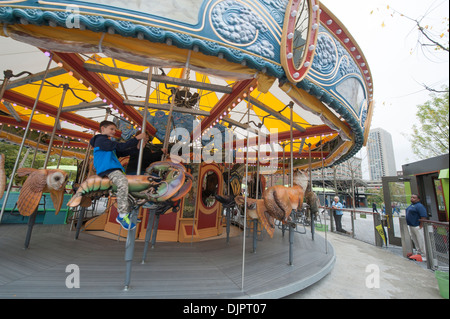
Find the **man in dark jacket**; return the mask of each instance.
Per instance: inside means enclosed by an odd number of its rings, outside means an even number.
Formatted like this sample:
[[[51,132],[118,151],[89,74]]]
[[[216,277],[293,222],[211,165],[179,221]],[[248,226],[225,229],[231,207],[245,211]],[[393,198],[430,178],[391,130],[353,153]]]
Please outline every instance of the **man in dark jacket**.
[[[423,224],[419,219],[427,219],[428,217],[426,209],[424,205],[420,203],[420,197],[416,194],[412,194],[410,199],[411,205],[407,207],[406,212],[406,219],[410,235],[413,242],[419,254],[425,257],[425,248],[424,237],[422,232]]]

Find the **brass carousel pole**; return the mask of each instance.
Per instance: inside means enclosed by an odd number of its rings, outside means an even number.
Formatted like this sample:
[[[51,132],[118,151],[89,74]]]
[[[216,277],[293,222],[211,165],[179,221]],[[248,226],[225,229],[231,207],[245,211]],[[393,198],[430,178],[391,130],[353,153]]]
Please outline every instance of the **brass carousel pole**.
[[[36,144],[35,151],[33,157],[32,163],[31,163],[30,167],[33,168],[36,158],[39,148],[40,142],[41,142],[41,138],[43,133],[41,131],[39,134],[38,140]]]
[[[163,150],[162,161],[166,160],[168,157],[168,147],[169,143],[171,126],[173,114],[173,110],[175,102],[176,94],[178,91],[178,87],[174,92],[173,90],[172,98],[169,111],[168,120],[167,122],[165,135],[163,143]]]
[[[290,187],[293,187],[293,104],[292,100],[289,104],[290,108]],[[289,265],[292,266],[293,264],[293,253],[294,231],[294,226],[293,222],[289,222]]]
[[[63,92],[61,97],[59,106],[55,120],[55,122],[51,135],[50,139],[46,156],[43,167],[44,169],[47,167],[51,151],[52,148],[55,135],[56,134],[57,124],[59,121],[60,116],[67,91],[69,89],[69,85],[64,83],[63,88]]]
[[[64,146],[65,148],[66,139],[64,139],[62,143],[61,150],[60,152],[58,161],[57,165],[57,169],[59,169],[61,161],[61,159],[63,154]]]
[[[293,103],[292,100],[289,104],[290,108],[290,187],[294,186],[293,185]]]
[[[309,171],[309,184],[311,194],[313,192],[312,181],[312,168],[311,149],[311,143],[308,143],[309,153],[308,157],[309,157],[308,169]],[[312,240],[314,240],[315,232],[315,227],[314,218],[311,209],[311,207],[309,207],[309,211],[311,226],[311,232]],[[306,189],[305,192],[306,194]]]
[[[125,292],[129,290],[131,278],[131,271],[133,258],[134,254],[134,250],[136,235],[136,226],[134,229],[128,230],[127,238],[125,248],[126,274],[124,288]],[[150,93],[153,71],[153,67],[149,67],[149,70],[147,82],[146,99],[145,99],[143,119],[142,128],[141,132],[146,133],[147,118]],[[140,140],[139,157],[137,168],[137,175],[141,175],[142,161],[143,153],[145,145],[145,139]],[[139,211],[139,206],[134,204],[133,204],[131,216],[131,224],[137,224],[137,219]],[[147,238],[148,233],[152,231],[147,227],[147,231],[146,238],[143,261],[145,260],[145,256],[148,245],[148,241],[149,237]]]
[[[242,257],[241,280],[241,290],[244,291],[245,268],[245,253],[246,239],[247,217],[247,207],[248,185],[248,166],[249,158],[248,160],[249,140],[249,130],[247,130],[247,149],[246,147],[247,155],[245,172],[246,184],[244,196],[244,209],[243,234],[242,253]],[[250,123],[250,100],[248,96],[247,101],[247,113],[248,123]]]
[[[283,143],[283,175],[282,182],[284,187],[286,184],[285,178],[286,176],[286,171],[285,167],[286,159],[285,149],[286,143]]]
[[[324,169],[324,163],[323,150],[322,135],[321,137],[321,153],[322,179],[323,192],[324,204],[325,206],[326,200],[325,188]],[[328,217],[324,215],[324,220],[325,224],[324,228],[325,234],[325,253],[328,254],[327,237],[327,230],[326,217]],[[329,211],[325,210],[326,214],[328,214],[328,212]],[[330,221],[332,215],[330,213]]]
[[[84,180],[84,176],[89,174],[89,164],[90,158],[89,160],[89,155],[92,149],[90,142],[88,142],[87,145],[84,162],[83,163],[81,173],[81,179],[79,182],[80,186]],[[76,227],[75,239],[78,239],[81,229],[84,217],[84,215],[87,209],[86,207],[80,207],[80,209],[78,213],[78,219]],[[104,120],[106,121],[108,118],[110,112],[107,108]],[[92,135],[95,136],[96,132],[95,130]],[[71,228],[72,228],[74,219],[72,219],[72,224]],[[120,233],[120,227],[119,229],[119,235]],[[86,178],[87,180],[87,175]]]
[[[20,155],[23,149],[27,134],[28,134],[33,117],[40,97],[45,81],[47,77],[50,66],[53,58],[53,54],[50,54],[48,64],[42,80],[31,112],[23,137],[21,144],[19,148],[18,154],[10,179],[10,183],[8,184],[8,188],[5,196],[0,214],[0,224],[2,219],[6,205],[12,186],[14,177],[16,173],[18,167]],[[30,218],[31,221],[31,215]]]

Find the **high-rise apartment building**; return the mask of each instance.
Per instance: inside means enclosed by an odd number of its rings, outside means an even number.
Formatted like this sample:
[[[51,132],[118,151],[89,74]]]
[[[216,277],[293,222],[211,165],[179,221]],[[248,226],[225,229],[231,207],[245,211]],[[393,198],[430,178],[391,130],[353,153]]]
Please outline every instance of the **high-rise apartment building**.
[[[372,180],[380,181],[382,176],[396,176],[396,169],[394,152],[391,134],[385,130],[381,128],[370,129],[369,137],[367,145],[367,150],[370,174],[371,181]]]

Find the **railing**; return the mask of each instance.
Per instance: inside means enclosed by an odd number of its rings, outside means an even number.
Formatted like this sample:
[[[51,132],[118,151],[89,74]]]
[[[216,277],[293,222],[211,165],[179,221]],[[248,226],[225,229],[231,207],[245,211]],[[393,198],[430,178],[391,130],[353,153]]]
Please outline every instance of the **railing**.
[[[439,269],[448,271],[449,265],[449,223],[440,222],[428,220],[420,219],[423,223],[424,227],[424,234],[426,249],[427,261],[427,265],[429,269],[435,270]]]
[[[378,213],[374,213],[369,210],[350,209],[346,208],[338,209],[343,212],[341,219],[342,229],[339,230],[336,228],[334,208],[321,206],[319,210],[319,215],[316,219],[316,229],[321,230],[326,223],[328,229],[332,232],[344,233],[358,240],[378,246],[384,245],[387,240],[387,235],[382,225],[382,216]]]

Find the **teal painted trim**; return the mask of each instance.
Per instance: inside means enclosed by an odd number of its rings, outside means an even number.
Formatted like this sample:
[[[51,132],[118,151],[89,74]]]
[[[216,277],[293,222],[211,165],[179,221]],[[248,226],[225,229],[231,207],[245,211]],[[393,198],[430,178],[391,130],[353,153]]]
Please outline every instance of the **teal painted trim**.
[[[337,165],[347,160],[353,156],[362,148],[364,140],[364,133],[359,123],[358,119],[356,119],[341,102],[334,97],[326,90],[313,83],[307,79],[303,79],[302,81],[297,84],[297,87],[304,90],[321,101],[334,110],[344,118],[350,126],[355,137],[355,143],[351,151],[334,163],[333,165]]]
[[[67,20],[76,17],[80,24],[80,28],[95,32],[110,33],[115,33],[125,37],[137,38],[155,43],[166,43],[184,49],[189,49],[200,52],[206,55],[223,57],[227,61],[244,65],[255,70],[277,78],[283,77],[285,73],[279,62],[280,50],[276,40],[268,29],[263,32],[259,32],[257,41],[250,42],[248,46],[225,43],[213,31],[213,27],[208,22],[200,31],[189,33],[182,28],[174,28],[170,30],[157,25],[151,26],[96,15],[80,14],[69,16],[73,13],[66,11],[53,11],[49,8],[35,9],[26,9],[9,6],[2,6],[0,1],[0,23],[13,24],[22,24],[27,23],[35,25],[56,26],[67,28]],[[272,46],[270,52],[266,52],[268,46]]]

